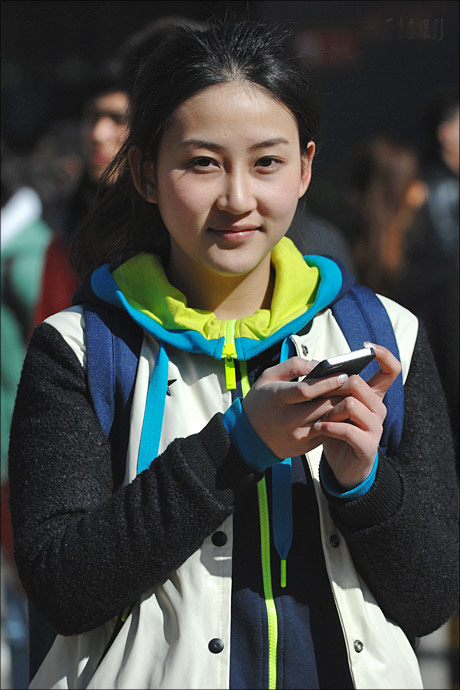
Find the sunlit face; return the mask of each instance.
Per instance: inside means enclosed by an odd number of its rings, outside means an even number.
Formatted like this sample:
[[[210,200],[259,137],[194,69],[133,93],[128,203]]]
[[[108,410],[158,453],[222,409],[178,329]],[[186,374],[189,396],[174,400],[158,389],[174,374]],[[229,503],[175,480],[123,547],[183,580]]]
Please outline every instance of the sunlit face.
[[[84,113],[82,124],[82,134],[84,153],[90,177],[95,183],[99,182],[105,169],[117,153],[127,134],[128,95],[122,91],[116,91],[103,94],[97,97],[89,104]]]
[[[261,89],[252,85],[231,82],[209,87],[183,103],[178,109],[162,138],[155,174],[152,167],[146,169],[147,200],[156,203],[171,237],[170,278],[200,269],[200,274],[242,275],[252,271],[263,263],[269,262],[271,249],[287,231],[294,215],[299,197],[304,193],[309,183],[314,144],[310,143],[308,155],[301,156],[298,126],[291,112]]]

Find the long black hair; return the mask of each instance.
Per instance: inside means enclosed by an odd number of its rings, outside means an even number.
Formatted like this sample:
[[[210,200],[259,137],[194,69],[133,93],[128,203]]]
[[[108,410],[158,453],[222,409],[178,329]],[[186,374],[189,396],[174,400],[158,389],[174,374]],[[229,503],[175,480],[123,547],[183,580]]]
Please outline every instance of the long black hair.
[[[155,164],[162,136],[173,114],[182,103],[207,87],[233,81],[257,85],[289,109],[297,120],[301,152],[314,137],[318,124],[318,111],[306,70],[300,63],[292,47],[289,30],[246,20],[234,22],[217,20],[203,29],[190,26],[176,26],[141,63],[132,92],[129,133],[125,142],[106,173],[106,178],[112,183],[102,186],[91,212],[72,238],[70,249],[71,263],[78,274],[83,275],[104,263],[119,264],[140,251],[166,255],[169,247],[169,238],[156,205],[146,202],[134,187],[128,163],[128,151],[134,147],[139,150],[139,167],[142,172],[144,162],[150,161]]]

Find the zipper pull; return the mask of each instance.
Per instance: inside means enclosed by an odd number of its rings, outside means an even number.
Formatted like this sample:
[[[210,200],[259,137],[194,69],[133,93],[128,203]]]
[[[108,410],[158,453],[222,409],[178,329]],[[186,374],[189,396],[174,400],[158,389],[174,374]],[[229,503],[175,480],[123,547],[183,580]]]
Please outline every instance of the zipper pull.
[[[236,375],[235,360],[237,357],[237,353],[235,345],[235,332],[236,320],[226,321],[225,328],[225,341],[222,353],[222,357],[225,361],[225,366],[226,386],[228,390],[236,389]]]
[[[236,377],[235,360],[237,356],[235,347],[230,344],[226,344],[223,349],[222,356],[225,360],[224,365],[225,363],[226,386],[228,390],[236,389]]]

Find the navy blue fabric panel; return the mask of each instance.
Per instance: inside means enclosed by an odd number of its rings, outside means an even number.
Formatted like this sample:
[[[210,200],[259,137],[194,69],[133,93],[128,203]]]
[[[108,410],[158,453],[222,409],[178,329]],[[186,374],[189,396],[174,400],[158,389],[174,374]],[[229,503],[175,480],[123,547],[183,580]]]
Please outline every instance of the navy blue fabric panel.
[[[282,633],[278,653],[278,688],[353,688],[349,670],[344,639],[328,578],[321,542],[319,516],[312,479],[302,459],[292,457],[293,540],[287,561],[287,588],[281,588],[279,578],[279,561],[272,546],[272,567],[273,591]],[[266,482],[270,485],[269,477]]]
[[[113,336],[110,330],[95,311],[85,309],[84,314],[86,329],[86,348],[88,384],[95,410],[104,434],[108,437],[113,424],[115,409],[115,379],[113,345]]]
[[[292,458],[293,540],[287,561],[287,588],[280,587],[280,560],[271,538],[272,585],[279,625],[277,687],[294,690],[298,688],[353,688],[342,631],[328,579],[321,543],[318,511],[312,480],[301,458]],[[260,555],[260,533],[257,488],[252,486],[239,500],[233,516],[234,546],[233,554],[230,683],[230,688],[241,690],[268,688],[268,634]],[[268,495],[268,504],[271,512],[271,471],[265,473]],[[239,380],[234,396],[240,396]]]
[[[268,638],[267,617],[264,598],[260,554],[260,535],[257,488],[252,486],[244,495],[236,508],[233,518],[234,541],[232,581],[230,687],[237,690],[263,689],[268,687]]]
[[[386,347],[400,360],[399,351],[390,319],[382,303],[373,291],[362,285],[355,285],[352,290],[339,299],[332,307],[333,313],[349,345],[352,350],[362,348],[366,339]],[[399,445],[403,427],[404,407],[404,391],[401,373],[387,392],[384,399],[387,409],[387,416],[384,423],[384,429],[380,445],[384,453],[394,451]],[[378,370],[378,363],[374,360],[361,372],[361,376],[366,380]]]
[[[115,309],[94,305],[86,305],[84,312],[86,327],[86,340],[88,383],[94,407],[104,433],[109,439],[112,449],[114,476],[114,483],[117,488],[123,478],[129,433],[130,415],[136,373],[143,337],[142,331],[125,313]]]

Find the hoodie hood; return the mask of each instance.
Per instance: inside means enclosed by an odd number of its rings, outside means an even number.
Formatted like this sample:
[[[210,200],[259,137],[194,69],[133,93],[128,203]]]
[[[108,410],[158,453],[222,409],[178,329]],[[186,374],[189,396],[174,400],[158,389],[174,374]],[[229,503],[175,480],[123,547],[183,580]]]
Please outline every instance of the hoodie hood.
[[[304,327],[319,311],[327,307],[338,295],[342,286],[342,272],[336,263],[329,258],[317,256],[302,256],[290,239],[282,238],[272,251],[272,264],[276,276],[271,308],[258,310],[252,315],[230,321],[220,321],[213,312],[188,307],[185,295],[170,284],[158,258],[150,254],[140,253],[112,271],[107,264],[94,271],[91,277],[91,287],[96,296],[109,304],[126,310],[136,323],[154,336],[161,342],[189,352],[202,352],[218,359],[222,359],[224,350],[230,339],[235,349],[235,357],[240,360],[247,360]]]

